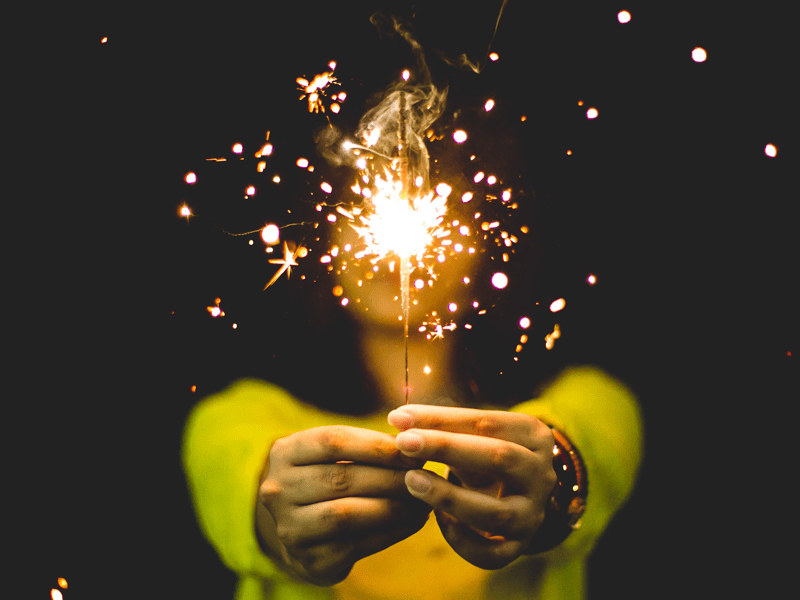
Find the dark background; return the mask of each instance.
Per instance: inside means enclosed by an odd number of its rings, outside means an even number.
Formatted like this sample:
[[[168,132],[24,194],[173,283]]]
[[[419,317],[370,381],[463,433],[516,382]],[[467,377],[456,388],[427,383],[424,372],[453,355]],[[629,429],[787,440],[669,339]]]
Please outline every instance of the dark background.
[[[271,297],[259,292],[274,268],[208,223],[209,219],[234,232],[262,226],[264,202],[241,208],[241,196],[226,194],[224,184],[238,186],[244,171],[216,170],[220,193],[186,191],[183,174],[212,168],[203,159],[227,154],[233,141],[242,141],[250,157],[268,129],[283,137],[284,161],[312,155],[311,132],[324,121],[307,114],[294,89],[294,78],[319,72],[333,59],[348,96],[340,123],[355,123],[367,100],[409,64],[401,44],[378,36],[368,19],[381,3],[282,5],[249,2],[210,9],[196,4],[65,9],[21,19],[6,92],[16,102],[8,120],[21,135],[7,166],[9,251],[6,340],[12,354],[7,373],[11,528],[23,531],[15,550],[24,597],[45,598],[59,576],[69,579],[65,598],[229,598],[235,582],[197,530],[181,474],[179,448],[183,422],[196,401],[242,375],[268,376],[313,325],[287,290],[305,290],[296,278]],[[591,561],[590,590],[593,598],[769,596],[787,586],[789,554],[778,540],[792,539],[793,410],[797,397],[796,236],[788,169],[797,163],[797,135],[789,86],[797,67],[787,11],[774,2],[742,10],[723,4],[604,2],[510,3],[492,47],[502,57],[479,74],[433,65],[451,86],[450,107],[480,106],[489,94],[499,102],[494,122],[475,125],[483,154],[504,151],[504,170],[516,173],[537,218],[537,280],[519,293],[527,302],[567,297],[563,336],[552,353],[538,355],[551,371],[561,364],[592,361],[627,382],[639,396],[647,426],[645,465],[635,494],[604,537]],[[434,45],[480,51],[486,21],[468,12],[453,16],[469,34],[437,33],[435,10],[423,22]],[[185,199],[209,217],[185,223],[175,213]],[[214,321],[204,309],[219,296],[228,316]],[[689,55],[696,45],[708,49],[708,61],[696,65]],[[632,23],[617,24],[616,12],[631,10]],[[288,199],[306,183],[287,180]],[[763,155],[767,142],[779,146],[776,159]],[[599,275],[597,287],[582,284],[588,271]],[[586,105],[600,109],[598,120],[584,118]],[[458,121],[444,116],[443,131]]]

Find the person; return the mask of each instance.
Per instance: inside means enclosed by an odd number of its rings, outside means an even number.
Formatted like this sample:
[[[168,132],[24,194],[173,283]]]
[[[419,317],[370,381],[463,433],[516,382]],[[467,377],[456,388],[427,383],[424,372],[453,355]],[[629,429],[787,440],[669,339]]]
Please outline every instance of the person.
[[[493,405],[478,407],[459,399],[456,343],[446,336],[435,345],[418,335],[410,338],[412,404],[403,405],[403,346],[397,323],[396,276],[374,277],[357,311],[362,359],[378,384],[379,403],[365,416],[344,415],[314,407],[274,384],[250,378],[198,403],[186,423],[182,458],[201,528],[226,565],[240,576],[236,600],[320,598],[354,599],[539,598],[546,600],[576,600],[586,596],[586,560],[606,526],[632,491],[642,454],[642,423],[635,397],[623,384],[594,366],[568,367],[537,397],[502,411]],[[446,284],[421,293],[417,310],[429,310]],[[342,273],[344,286],[352,286],[359,273],[354,269]],[[457,265],[447,271],[449,278],[462,278],[465,268]],[[419,375],[421,364],[432,365],[435,376]],[[337,398],[333,383],[328,393]]]

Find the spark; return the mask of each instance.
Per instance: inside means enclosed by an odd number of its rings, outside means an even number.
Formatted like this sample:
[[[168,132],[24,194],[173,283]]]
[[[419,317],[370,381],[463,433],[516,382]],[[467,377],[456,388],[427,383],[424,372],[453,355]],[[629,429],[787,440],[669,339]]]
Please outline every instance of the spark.
[[[307,159],[303,158],[298,158],[296,162],[296,165],[301,168],[306,168],[309,166],[309,162]]]
[[[338,85],[338,81],[333,74],[336,64],[335,62],[328,63],[331,70],[317,75],[309,82],[306,78],[302,77],[296,79],[299,89],[304,93],[298,98],[301,100],[308,98],[308,112],[325,112],[325,107],[321,99],[325,96],[325,89],[330,85]]]
[[[706,50],[701,47],[695,47],[692,51],[692,58],[695,62],[699,63],[704,62],[707,58],[707,54]]]
[[[772,144],[767,144],[764,149],[764,154],[770,157],[775,157],[777,154],[778,150],[776,146]]]
[[[57,589],[54,588],[50,590],[51,600],[63,600],[63,596],[62,592]]]
[[[559,311],[564,308],[566,303],[564,298],[559,298],[551,303],[550,307],[550,311],[554,313]]]
[[[531,323],[531,322],[530,318],[526,317],[522,317],[519,322],[519,324],[520,328],[524,329],[528,329],[530,327]]]
[[[193,184],[197,181],[197,177],[195,173],[193,172],[189,172],[185,175],[184,179],[187,184]]]
[[[484,110],[487,112],[491,111],[495,105],[495,101],[492,99],[488,99],[484,105]]]
[[[595,284],[597,280],[595,275],[591,274],[587,277],[587,281],[590,285],[594,285]]]
[[[268,224],[262,229],[261,236],[264,242],[269,245],[273,245],[277,243],[280,235],[280,231],[276,224]]]
[[[551,350],[554,346],[555,340],[560,338],[561,334],[559,325],[555,323],[553,332],[550,333],[545,336],[545,345],[547,350]]]
[[[494,52],[493,52],[489,54],[489,57],[491,61],[496,61],[500,58],[499,57],[498,53]]]
[[[619,23],[624,24],[630,22],[631,18],[631,14],[628,11],[624,10],[619,12],[617,16],[618,20]]]
[[[284,242],[284,257],[281,259],[270,259],[268,263],[281,265],[280,269],[275,274],[263,289],[265,290],[275,283],[285,271],[287,274],[287,280],[290,276],[292,267],[298,265],[295,259],[299,256],[305,256],[306,249],[302,246],[300,246],[293,252],[291,251],[287,242]]]
[[[207,306],[207,310],[212,317],[224,317],[225,315],[224,311],[221,310],[219,305],[221,301],[221,298],[216,298],[214,302],[214,306]]]
[[[453,134],[453,138],[456,143],[460,144],[466,141],[467,137],[467,135],[465,131],[461,130],[456,130]]]
[[[241,143],[235,143],[232,147],[232,152],[235,154],[241,154],[243,151],[243,147]]]
[[[501,272],[495,272],[491,279],[491,282],[494,287],[498,289],[504,289],[508,284],[508,276]]]
[[[592,108],[587,109],[586,114],[587,118],[591,120],[592,119],[594,119],[598,117],[599,113],[597,109],[592,107]]]

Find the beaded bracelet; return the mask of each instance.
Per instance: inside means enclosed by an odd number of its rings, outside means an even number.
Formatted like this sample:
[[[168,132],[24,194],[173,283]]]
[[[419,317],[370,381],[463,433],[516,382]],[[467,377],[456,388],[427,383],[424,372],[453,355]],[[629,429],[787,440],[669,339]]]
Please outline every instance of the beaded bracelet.
[[[551,426],[555,441],[553,449],[553,466],[557,476],[557,483],[546,508],[544,520],[525,553],[529,555],[547,551],[559,545],[576,529],[580,527],[581,518],[585,510],[588,491],[588,479],[584,464],[578,451],[564,434]]]

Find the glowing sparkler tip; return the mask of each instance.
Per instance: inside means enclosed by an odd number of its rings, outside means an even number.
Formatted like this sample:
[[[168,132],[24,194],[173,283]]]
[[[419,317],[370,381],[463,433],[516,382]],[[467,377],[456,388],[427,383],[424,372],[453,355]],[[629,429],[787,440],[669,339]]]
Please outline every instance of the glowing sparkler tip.
[[[495,104],[494,100],[490,99],[488,100],[487,100],[484,106],[485,111],[487,112],[491,111]]]
[[[197,181],[197,177],[195,173],[193,172],[189,172],[185,175],[184,179],[187,184],[193,184]]]
[[[619,12],[617,16],[618,18],[618,22],[622,24],[628,23],[631,19],[631,15],[628,11],[624,10]]]
[[[402,73],[402,79],[407,82],[410,76],[410,71],[408,70],[404,70]]]
[[[241,143],[235,143],[232,147],[232,152],[235,154],[241,154],[243,151],[243,147]]]
[[[66,579],[60,576],[57,580],[58,585],[63,589],[67,589],[68,587],[68,583]]]
[[[180,208],[179,214],[183,217],[187,217],[191,216],[191,212],[188,206],[184,205]]]
[[[489,59],[492,61],[496,61],[500,58],[499,57],[498,53],[494,52],[493,52],[489,54]]]

